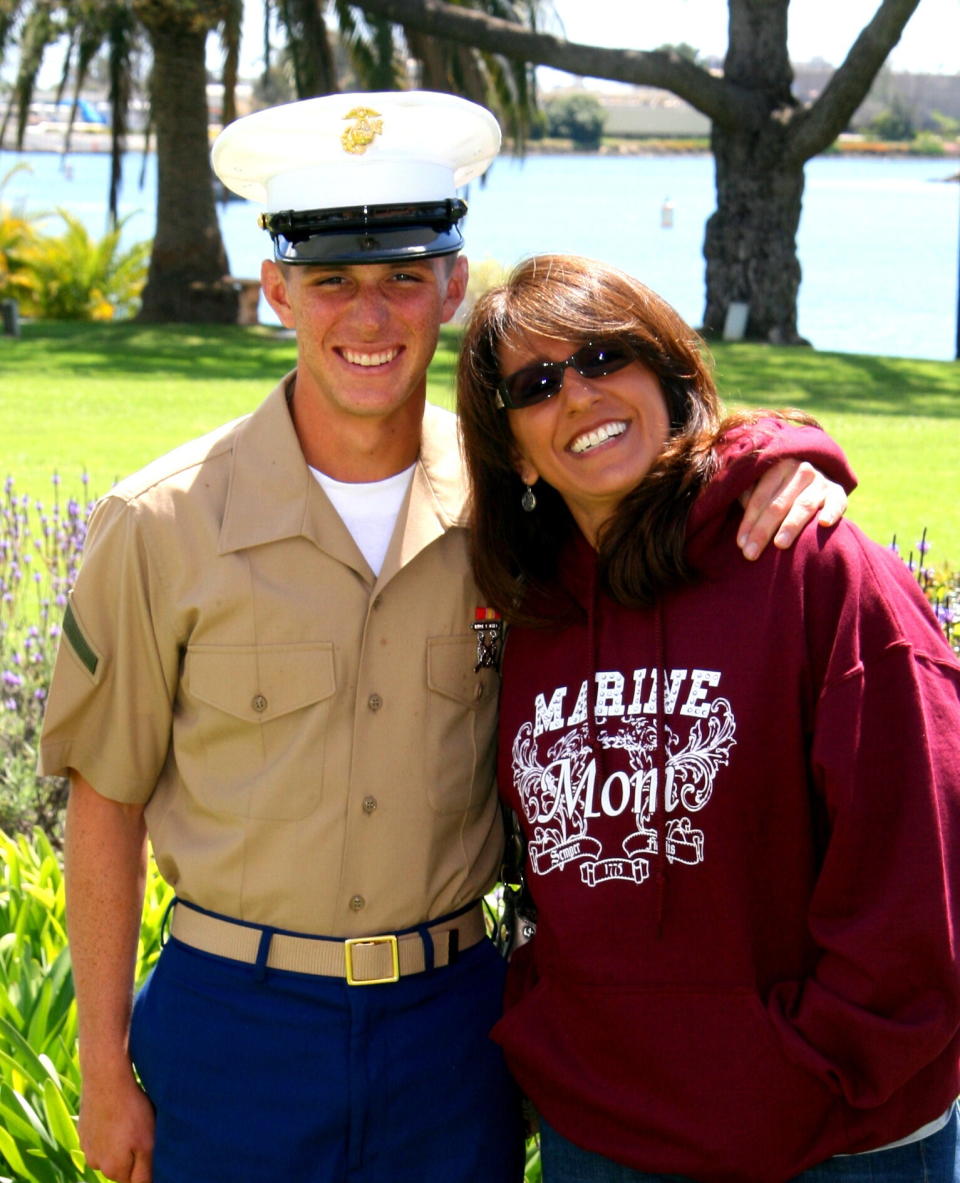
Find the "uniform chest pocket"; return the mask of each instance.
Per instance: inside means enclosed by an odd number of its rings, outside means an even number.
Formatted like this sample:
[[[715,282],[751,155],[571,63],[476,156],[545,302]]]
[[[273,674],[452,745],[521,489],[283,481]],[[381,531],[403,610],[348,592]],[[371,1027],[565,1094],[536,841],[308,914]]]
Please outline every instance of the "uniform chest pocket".
[[[427,794],[433,808],[442,813],[481,807],[487,801],[493,782],[496,716],[499,684],[498,674],[491,668],[475,669],[477,661],[477,638],[471,635],[428,638],[427,654],[428,702],[422,748],[434,766],[426,769]]]
[[[325,739],[336,683],[333,645],[327,642],[291,645],[247,646],[199,646],[188,648],[183,668],[175,744],[180,771],[192,794],[214,811],[268,820],[295,820],[311,814],[321,801]]]

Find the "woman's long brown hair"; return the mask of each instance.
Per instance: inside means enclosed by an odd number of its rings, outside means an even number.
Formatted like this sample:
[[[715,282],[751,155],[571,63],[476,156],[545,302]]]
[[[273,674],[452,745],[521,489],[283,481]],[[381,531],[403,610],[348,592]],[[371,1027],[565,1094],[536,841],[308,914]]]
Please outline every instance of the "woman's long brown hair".
[[[544,255],[520,263],[503,286],[490,290],[478,300],[464,332],[458,369],[458,409],[471,490],[473,522],[472,557],[476,578],[487,600],[509,621],[531,624],[553,623],[571,614],[571,604],[556,585],[557,560],[565,542],[577,528],[561,496],[542,479],[535,487],[537,508],[529,514],[520,507],[524,486],[515,468],[517,453],[507,414],[495,406],[500,346],[533,333],[573,344],[613,338],[625,342],[660,381],[670,418],[670,437],[660,457],[642,481],[622,502],[601,533],[599,548],[602,577],[608,590],[619,602],[646,607],[665,589],[692,576],[683,555],[689,508],[716,466],[712,446],[720,426],[720,407],[699,337],[663,299],[637,280],[611,266],[575,256]]]

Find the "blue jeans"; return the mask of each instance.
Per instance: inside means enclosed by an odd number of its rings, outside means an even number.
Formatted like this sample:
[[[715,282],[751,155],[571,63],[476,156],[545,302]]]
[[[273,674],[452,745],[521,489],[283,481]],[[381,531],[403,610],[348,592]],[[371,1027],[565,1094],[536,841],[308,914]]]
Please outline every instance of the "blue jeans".
[[[132,1055],[157,1114],[153,1183],[385,1183],[478,1183],[518,1183],[524,1173],[520,1099],[507,1073],[500,1049],[486,1036],[500,1012],[505,963],[487,940],[463,952],[453,965],[381,985],[349,986],[341,980],[270,970],[260,977],[252,967],[202,953],[170,940],[135,1004],[131,1037]]]
[[[960,1183],[960,1159],[958,1155],[958,1118],[955,1106],[951,1119],[943,1129],[919,1141],[898,1148],[859,1155],[834,1157],[795,1177],[795,1183]],[[540,1122],[543,1183],[693,1183],[679,1176],[649,1174],[614,1162],[606,1157],[580,1148],[549,1127],[541,1118]]]

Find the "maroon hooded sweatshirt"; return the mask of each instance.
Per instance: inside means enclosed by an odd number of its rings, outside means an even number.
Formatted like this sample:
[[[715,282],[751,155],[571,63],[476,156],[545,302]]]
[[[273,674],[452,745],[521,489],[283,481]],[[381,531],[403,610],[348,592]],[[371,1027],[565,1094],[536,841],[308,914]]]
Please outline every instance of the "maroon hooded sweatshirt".
[[[717,1183],[780,1183],[834,1154],[867,1151],[908,1135],[943,1113],[960,1090],[960,665],[904,563],[849,525],[805,530],[795,547],[746,563],[735,545],[741,491],[758,476],[756,457],[746,439],[692,509],[687,552],[701,578],[668,594],[651,610],[624,609],[600,589],[594,552],[579,534],[562,557],[561,579],[583,612],[577,624],[543,630],[512,627],[504,650],[499,781],[529,841],[527,878],[539,911],[535,939],[513,955],[505,1016],[494,1031],[521,1086],[553,1127],[573,1142],[640,1170]],[[766,449],[764,464],[789,450],[789,427]]]

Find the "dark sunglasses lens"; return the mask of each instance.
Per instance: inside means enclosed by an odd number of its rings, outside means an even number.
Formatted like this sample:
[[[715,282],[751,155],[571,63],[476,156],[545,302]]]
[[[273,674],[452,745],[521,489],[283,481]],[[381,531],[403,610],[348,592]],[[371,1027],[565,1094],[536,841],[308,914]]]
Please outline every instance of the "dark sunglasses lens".
[[[562,368],[555,363],[545,363],[526,368],[515,373],[507,381],[507,390],[512,406],[519,408],[533,405],[557,394],[562,384]]]
[[[600,377],[614,373],[630,364],[635,358],[622,343],[613,342],[605,344],[586,344],[564,362],[543,362],[521,369],[506,379],[504,386],[509,405],[518,409],[534,405],[558,394],[562,387],[564,372],[567,365],[573,366],[580,375],[587,378]]]
[[[587,378],[599,377],[614,373],[628,365],[633,359],[625,347],[618,343],[586,345],[572,359],[578,373]]]

